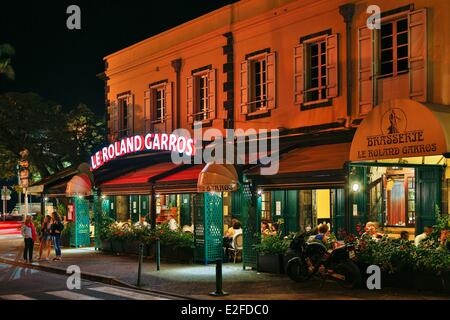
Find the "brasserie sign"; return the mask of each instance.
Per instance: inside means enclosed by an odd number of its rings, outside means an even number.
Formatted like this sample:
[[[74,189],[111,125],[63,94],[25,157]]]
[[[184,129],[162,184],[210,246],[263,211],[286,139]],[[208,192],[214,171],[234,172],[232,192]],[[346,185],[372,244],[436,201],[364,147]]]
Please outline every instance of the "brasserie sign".
[[[377,107],[372,110],[362,122],[355,135],[352,145],[350,159],[352,161],[363,161],[368,160],[391,159],[436,155],[441,155],[446,152],[446,143],[444,134],[441,125],[433,112],[425,106],[413,101],[407,100],[394,100]]]

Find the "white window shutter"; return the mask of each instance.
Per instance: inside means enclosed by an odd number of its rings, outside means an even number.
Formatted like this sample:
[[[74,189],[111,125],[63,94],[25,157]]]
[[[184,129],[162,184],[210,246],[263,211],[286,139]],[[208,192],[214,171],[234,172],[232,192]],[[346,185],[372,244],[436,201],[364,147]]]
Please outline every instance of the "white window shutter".
[[[421,9],[416,11],[409,13],[408,17],[409,29],[409,63],[410,95],[411,99],[421,102],[427,102],[427,13],[426,9]]]
[[[366,114],[373,108],[374,102],[374,66],[373,43],[373,32],[366,27],[358,29],[358,83],[359,81],[358,94],[359,114]]]
[[[173,96],[172,92],[173,82],[168,82],[166,83],[165,88],[165,107],[163,115],[164,116],[163,121],[166,122],[170,123],[169,119],[172,119],[173,101]]]
[[[217,112],[216,107],[216,69],[213,69],[209,71],[208,76],[208,99],[210,112],[208,118],[211,119],[215,119],[216,117]]]
[[[134,95],[132,94],[130,94],[127,99],[128,106],[127,107],[127,122],[128,120],[127,127],[127,132],[128,136],[134,135]]]
[[[267,74],[267,95],[268,103],[267,105],[269,109],[274,109],[276,106],[276,52],[272,52],[274,53],[269,53],[266,58]]]
[[[241,62],[240,69],[240,96],[241,114],[248,114],[249,112],[249,105],[248,107],[249,99],[249,89],[248,91],[249,85],[249,63],[246,59],[245,61]]]
[[[326,37],[326,61],[327,77],[326,84],[327,82],[326,89],[327,99],[331,99],[337,97],[339,94],[339,87],[338,82],[339,84],[338,64],[339,60],[338,59],[338,34],[334,34]]]
[[[145,90],[144,93],[144,132],[148,132],[150,129],[150,106],[150,90]]]
[[[299,105],[304,102],[304,69],[305,71],[304,64],[304,44],[299,44],[294,49],[294,104]]]
[[[193,78],[192,76],[187,78],[187,116],[188,124],[193,124],[194,122],[194,84],[193,86],[194,76]]]
[[[116,140],[117,136],[118,136],[119,126],[119,106],[118,101],[114,101],[112,104],[112,113],[111,124],[112,132],[111,130],[112,140]]]
[[[110,141],[113,139],[114,133],[114,108],[115,102],[111,102],[107,109],[107,110],[109,117],[107,125],[108,129],[108,137]]]

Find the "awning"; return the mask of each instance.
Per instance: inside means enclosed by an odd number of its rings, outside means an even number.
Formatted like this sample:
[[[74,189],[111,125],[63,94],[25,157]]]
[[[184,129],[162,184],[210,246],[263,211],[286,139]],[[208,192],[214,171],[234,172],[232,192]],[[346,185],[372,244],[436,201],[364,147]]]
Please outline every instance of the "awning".
[[[86,174],[79,174],[75,176],[67,183],[66,192],[66,197],[83,196],[87,196],[91,195],[92,191],[92,185],[90,177]]]
[[[198,180],[197,188],[198,192],[228,192],[237,191],[238,185],[238,175],[234,166],[229,164],[220,164],[208,163],[199,175]]]
[[[339,143],[337,144],[332,144],[304,147],[295,149],[281,155],[278,163],[274,163],[279,167],[278,173],[271,176],[264,176],[260,175],[260,166],[254,167],[245,173],[248,176],[258,180],[258,185],[266,189],[295,189],[309,187],[334,187],[343,186],[345,182],[345,176],[344,165],[349,159],[349,154],[351,143]]]
[[[147,194],[151,192],[151,180],[161,175],[168,174],[173,170],[177,169],[180,165],[175,164],[171,162],[164,162],[153,165],[131,172],[109,181],[102,183],[100,186],[102,193],[106,195],[119,195],[142,194]]]
[[[444,155],[448,158],[450,151],[450,106],[427,104],[423,104],[409,99],[396,99],[381,104],[373,109],[362,122],[355,134],[352,144],[350,155],[350,161],[361,161],[431,156]]]
[[[198,177],[206,165],[195,165],[191,166],[162,178],[155,181],[155,191],[159,193],[197,193],[197,185]]]

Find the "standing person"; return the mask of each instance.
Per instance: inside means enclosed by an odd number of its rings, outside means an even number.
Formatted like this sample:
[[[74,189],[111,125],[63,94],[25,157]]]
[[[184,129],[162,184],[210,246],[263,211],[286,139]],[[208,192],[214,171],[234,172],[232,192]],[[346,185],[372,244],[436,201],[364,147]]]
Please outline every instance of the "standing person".
[[[32,222],[32,218],[31,216],[27,216],[21,230],[25,245],[24,252],[24,256],[23,254],[24,260],[28,263],[32,263],[33,258],[33,254],[34,242],[35,242],[37,237],[35,228]]]
[[[61,239],[61,232],[63,231],[64,227],[60,217],[59,217],[58,213],[54,212],[52,214],[53,218],[52,219],[51,229],[50,227],[52,238],[54,243],[55,253],[56,257],[52,260],[61,260],[61,247],[60,243]]]
[[[50,252],[51,248],[51,242],[52,238],[51,233],[51,217],[50,215],[46,215],[42,224],[41,231],[40,243],[39,260],[43,260],[48,261],[49,259]],[[44,249],[46,254],[44,259],[42,259],[42,256],[44,252]]]

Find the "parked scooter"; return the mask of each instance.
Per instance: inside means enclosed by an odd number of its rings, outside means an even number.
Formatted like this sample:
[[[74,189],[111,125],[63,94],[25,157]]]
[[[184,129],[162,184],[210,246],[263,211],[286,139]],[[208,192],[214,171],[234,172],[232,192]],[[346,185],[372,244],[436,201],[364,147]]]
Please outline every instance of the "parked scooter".
[[[290,248],[291,252],[295,252],[296,256],[289,260],[286,269],[287,275],[293,280],[299,282],[306,282],[316,275],[323,279],[322,286],[327,279],[332,279],[337,281],[344,287],[350,289],[360,287],[362,279],[359,269],[353,260],[356,258],[354,247],[344,245],[329,252],[326,247],[321,241],[311,240],[312,236],[306,232],[295,237],[292,242]]]

